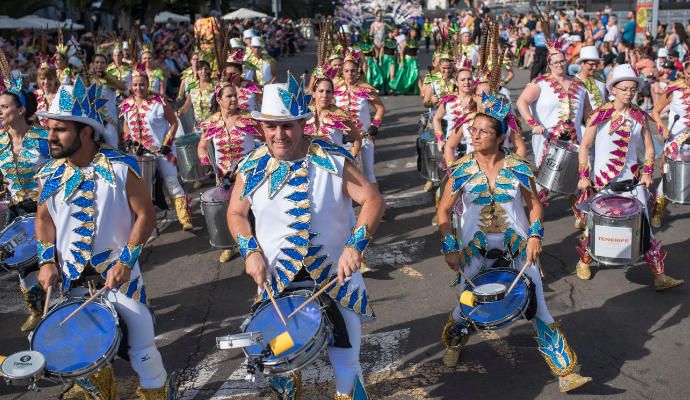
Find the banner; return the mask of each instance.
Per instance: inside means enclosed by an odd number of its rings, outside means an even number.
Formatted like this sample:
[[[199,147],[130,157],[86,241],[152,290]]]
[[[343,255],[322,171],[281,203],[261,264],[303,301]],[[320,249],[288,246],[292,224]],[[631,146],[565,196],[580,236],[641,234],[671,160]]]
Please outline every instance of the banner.
[[[635,43],[639,45],[643,43],[645,32],[649,32],[654,36],[656,33],[656,29],[658,9],[658,0],[637,0],[635,12],[636,12],[636,28]]]

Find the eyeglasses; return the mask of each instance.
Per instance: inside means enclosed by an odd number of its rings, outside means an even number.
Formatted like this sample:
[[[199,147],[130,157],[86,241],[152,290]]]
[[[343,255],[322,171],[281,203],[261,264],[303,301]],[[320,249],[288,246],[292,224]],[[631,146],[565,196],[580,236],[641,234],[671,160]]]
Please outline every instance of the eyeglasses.
[[[551,61],[550,64],[555,65],[559,65],[564,64],[567,62],[564,60],[560,60],[556,61]]]
[[[625,89],[616,87],[617,90],[622,92],[632,94],[636,94],[638,91],[637,87],[633,87]]]
[[[592,67],[595,67],[599,64],[595,61],[588,61],[583,63],[585,64]]]
[[[477,128],[473,126],[468,127],[469,134],[473,136],[478,134],[481,137],[486,137],[491,135],[495,135],[495,132]]]

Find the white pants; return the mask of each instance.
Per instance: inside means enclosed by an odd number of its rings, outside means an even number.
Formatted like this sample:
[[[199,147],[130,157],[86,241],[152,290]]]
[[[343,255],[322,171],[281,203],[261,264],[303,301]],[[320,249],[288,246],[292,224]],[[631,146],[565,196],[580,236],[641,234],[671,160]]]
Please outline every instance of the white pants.
[[[543,151],[546,144],[546,139],[544,135],[541,135],[532,133],[532,141],[533,153],[536,167],[539,168],[542,162]]]
[[[375,145],[370,139],[366,138],[362,140],[362,145],[359,156],[362,158],[363,171],[364,174],[371,183],[376,183],[376,178],[374,168],[374,157]]]
[[[538,318],[547,324],[552,324],[554,320],[548,309],[545,301],[542,282],[539,267],[533,262],[525,271],[525,275],[529,277],[533,284],[536,292],[537,309],[535,317]],[[500,233],[491,233],[486,235],[487,239],[487,251],[494,249],[499,249],[503,250],[505,248],[503,244],[504,234]],[[478,258],[474,257],[469,266],[465,266],[464,273],[471,279],[481,271],[484,262],[484,258]],[[453,318],[458,322],[462,320],[459,303],[453,311]],[[522,257],[515,260],[513,267],[517,270],[521,269],[525,261]],[[464,290],[464,277],[457,287],[460,293]],[[486,259],[486,267],[490,267],[496,261]]]
[[[177,167],[170,161],[164,157],[157,157],[156,160],[157,167],[160,174],[171,197],[175,198],[180,196],[184,196],[185,192],[179,182],[178,178],[178,174]]]

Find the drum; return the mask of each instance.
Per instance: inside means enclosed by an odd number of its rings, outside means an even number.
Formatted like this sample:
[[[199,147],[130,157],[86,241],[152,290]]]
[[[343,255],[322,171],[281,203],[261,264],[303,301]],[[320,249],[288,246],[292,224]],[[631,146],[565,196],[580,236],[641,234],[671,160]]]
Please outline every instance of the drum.
[[[537,183],[549,191],[569,195],[577,192],[579,162],[578,158],[579,146],[570,142],[558,140],[554,140],[550,142],[545,159],[540,168],[537,178]]]
[[[10,203],[9,201],[5,200],[0,200],[0,229],[3,229],[6,225],[7,227],[7,219],[9,211]]]
[[[227,209],[232,191],[232,187],[226,190],[222,187],[215,187],[201,194],[200,201],[201,212],[205,219],[209,236],[210,245],[215,248],[224,249],[234,248],[234,243],[228,227],[227,218]]]
[[[439,183],[444,174],[439,165],[443,160],[443,156],[442,152],[438,150],[433,132],[426,131],[421,133],[418,139],[418,148],[420,152],[421,165],[420,166],[420,173],[422,177],[435,183]]]
[[[17,218],[8,226],[0,232],[0,247],[7,253],[11,255],[3,260],[6,267],[18,269],[25,268],[37,262],[37,244],[34,231],[34,226],[35,214],[27,214]]]
[[[104,298],[98,298],[88,305],[62,326],[58,326],[69,314],[85,302],[84,298],[69,298],[53,307],[29,336],[30,349],[39,352],[46,358],[46,370],[45,374],[47,378],[62,381],[69,381],[89,376],[109,363],[114,357],[118,349],[122,336],[118,320],[118,316],[112,304]]]
[[[282,324],[272,304],[268,301],[260,305],[244,324],[244,333],[255,332],[261,332],[263,337],[263,344],[255,344],[243,348],[245,355],[251,361],[256,362],[262,369],[264,374],[271,375],[286,374],[303,368],[312,362],[331,341],[332,335],[332,328],[330,320],[322,312],[322,303],[317,299],[303,308],[295,315],[287,320],[287,328]],[[306,290],[297,290],[283,295],[275,299],[281,312],[284,316],[288,315],[303,303],[312,295],[312,291]],[[270,351],[266,355],[267,344],[274,338],[285,332],[287,330],[295,346],[275,357]]]
[[[0,372],[8,385],[15,385],[24,386],[33,385],[44,376],[46,365],[45,357],[41,353],[34,351],[22,351],[8,356],[0,365]]]
[[[529,278],[523,275],[516,284],[512,291],[501,300],[494,302],[479,304],[473,307],[460,303],[460,314],[479,330],[494,330],[507,325],[524,315],[529,313],[527,309],[536,305],[533,286]],[[478,286],[492,284],[499,284],[509,287],[515,279],[519,272],[511,268],[493,268],[476,274],[472,281]],[[463,290],[472,291],[472,287],[466,282]]]
[[[154,186],[154,182],[156,170],[156,156],[152,154],[147,153],[140,156],[138,155],[132,155],[136,159],[140,169],[142,179],[153,196]]]
[[[665,156],[664,174],[663,179],[663,189],[664,195],[670,202],[681,204],[690,204],[690,150],[680,150],[678,159],[674,160]]]
[[[190,182],[205,180],[205,174],[200,162],[197,151],[200,138],[197,134],[188,134],[177,140],[176,139],[175,144],[177,152],[177,164],[180,175],[183,182]]]
[[[637,262],[642,254],[643,206],[638,200],[632,197],[614,194],[608,195],[604,194],[596,197],[592,200],[588,220],[588,251],[594,260],[604,265],[628,265]]]

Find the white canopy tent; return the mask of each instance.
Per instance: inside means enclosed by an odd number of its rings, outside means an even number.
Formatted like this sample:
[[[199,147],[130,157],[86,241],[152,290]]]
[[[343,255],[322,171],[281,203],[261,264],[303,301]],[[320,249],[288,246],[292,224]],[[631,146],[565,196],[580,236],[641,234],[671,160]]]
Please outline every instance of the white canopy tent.
[[[69,20],[62,22],[46,18],[41,17],[36,15],[30,15],[19,18],[18,20],[29,25],[28,27],[36,29],[46,29],[53,30],[59,28],[63,29],[82,30],[85,28],[83,25],[69,21]]]
[[[171,20],[174,22],[190,22],[189,16],[180,15],[170,12],[165,11],[156,15],[154,19],[154,23],[165,23],[169,21],[167,20]]]
[[[0,29],[17,29],[32,28],[33,26],[29,23],[18,20],[5,15],[0,15]]]
[[[260,18],[264,18],[269,17],[269,15],[249,9],[245,8],[241,8],[237,10],[223,16],[222,19],[227,20],[241,19]]]

